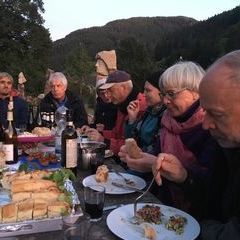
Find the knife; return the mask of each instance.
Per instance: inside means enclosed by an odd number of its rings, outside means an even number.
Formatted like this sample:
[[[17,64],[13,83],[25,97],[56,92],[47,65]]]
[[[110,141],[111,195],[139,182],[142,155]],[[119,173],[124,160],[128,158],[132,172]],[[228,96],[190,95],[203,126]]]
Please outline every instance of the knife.
[[[128,190],[139,192],[143,193],[145,191],[142,191],[142,190],[135,187],[123,184],[116,182],[115,182],[110,183],[114,186]]]

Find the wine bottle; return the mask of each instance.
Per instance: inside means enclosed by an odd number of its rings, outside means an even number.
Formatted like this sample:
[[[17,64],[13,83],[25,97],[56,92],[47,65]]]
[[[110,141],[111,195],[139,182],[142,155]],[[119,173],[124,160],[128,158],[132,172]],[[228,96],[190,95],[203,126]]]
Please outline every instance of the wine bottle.
[[[77,163],[78,155],[77,140],[78,136],[73,124],[71,111],[67,110],[66,115],[67,124],[66,127],[62,132],[61,139],[61,145],[62,149],[61,154],[61,165],[64,167],[73,171],[76,176],[77,174]]]
[[[32,105],[29,105],[28,110],[28,118],[27,129],[30,133],[34,128],[35,127],[34,125],[34,120],[33,109]]]
[[[0,144],[1,146],[4,142],[4,130],[2,125],[0,122]]]
[[[7,127],[4,133],[4,149],[6,156],[6,164],[12,164],[17,163],[18,159],[18,155],[17,138],[17,133],[14,125],[13,110],[13,99],[11,96],[10,99],[8,106],[7,119]]]
[[[40,107],[38,105],[37,109],[36,120],[35,120],[37,127],[41,127],[45,124],[43,124],[44,118],[43,120],[44,116],[43,117],[40,111]]]

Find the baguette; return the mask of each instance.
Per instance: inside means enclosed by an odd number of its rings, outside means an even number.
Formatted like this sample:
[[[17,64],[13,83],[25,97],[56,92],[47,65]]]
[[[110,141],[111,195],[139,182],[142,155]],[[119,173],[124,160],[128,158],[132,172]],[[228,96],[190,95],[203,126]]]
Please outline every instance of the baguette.
[[[12,184],[11,189],[12,193],[23,192],[32,192],[41,190],[46,189],[50,188],[48,187],[56,186],[56,183],[52,181],[48,180],[38,179],[40,180],[32,179],[28,180],[30,181],[25,182],[13,181]]]
[[[62,216],[68,213],[70,208],[68,203],[61,201],[57,201],[50,203],[48,206],[48,217],[50,218]]]
[[[17,218],[17,215],[18,203],[11,203],[9,204],[8,204],[2,207],[2,222],[5,223],[16,222]]]
[[[129,138],[125,140],[126,150],[129,156],[132,158],[136,159],[141,158],[141,153],[142,151],[138,146],[135,140],[136,139],[130,138]]]
[[[31,192],[20,192],[16,193],[13,193],[12,196],[12,201],[15,202],[24,201],[22,200],[30,199],[32,194]]]
[[[33,219],[39,219],[46,218],[47,216],[47,203],[39,203],[35,201],[34,203],[33,214]]]
[[[40,199],[44,201],[51,202],[53,202],[57,200],[60,194],[60,192],[54,191],[40,191],[36,192],[33,192],[32,195],[32,199],[36,200],[40,200]]]
[[[23,201],[18,203],[18,204],[17,221],[21,221],[30,220],[32,219],[33,209],[33,200],[31,199],[30,199]]]
[[[0,223],[2,223],[2,207],[0,205]]]

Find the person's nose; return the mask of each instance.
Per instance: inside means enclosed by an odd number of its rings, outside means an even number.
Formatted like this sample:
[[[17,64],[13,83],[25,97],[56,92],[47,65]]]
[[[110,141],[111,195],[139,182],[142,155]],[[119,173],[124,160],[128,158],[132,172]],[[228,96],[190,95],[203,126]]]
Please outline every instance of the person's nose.
[[[215,125],[213,119],[208,115],[210,114],[205,113],[204,118],[202,124],[203,129],[207,130],[211,129],[215,129]]]
[[[163,96],[162,101],[165,105],[169,104],[170,102],[169,98],[167,96]]]

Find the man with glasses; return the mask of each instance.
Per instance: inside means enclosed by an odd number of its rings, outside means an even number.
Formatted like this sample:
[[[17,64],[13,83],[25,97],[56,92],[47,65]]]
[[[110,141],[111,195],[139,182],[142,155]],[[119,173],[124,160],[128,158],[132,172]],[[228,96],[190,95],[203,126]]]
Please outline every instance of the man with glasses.
[[[114,128],[110,131],[104,131],[102,136],[97,130],[92,128],[87,130],[87,134],[91,140],[102,142],[104,141],[114,153],[116,156],[120,149],[120,147],[124,144],[125,140],[124,128],[124,124],[128,116],[127,109],[128,104],[132,101],[137,101],[140,106],[139,117],[143,114],[146,108],[146,103],[145,98],[143,94],[138,92],[133,86],[132,82],[131,77],[128,73],[124,71],[117,70],[114,72],[109,74],[107,78],[106,83],[98,89],[107,90],[109,93],[110,99],[113,104],[117,106],[117,115],[116,124]]]
[[[9,99],[10,96],[13,96],[14,110],[13,108],[15,128],[16,127],[20,127],[18,126],[23,125],[27,124],[27,120],[28,110],[27,102],[23,99],[19,97],[14,94],[13,87],[13,79],[11,75],[6,72],[0,72],[0,121],[4,127],[7,127],[7,114]]]
[[[94,124],[99,131],[101,132],[104,130],[112,130],[115,125],[116,121],[117,113],[117,106],[112,103],[111,104],[111,100],[109,92],[107,89],[100,89],[101,86],[105,84],[106,80],[106,78],[104,78],[96,81],[96,88],[97,96],[95,109],[94,118]]]

